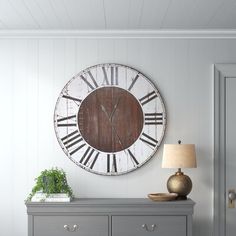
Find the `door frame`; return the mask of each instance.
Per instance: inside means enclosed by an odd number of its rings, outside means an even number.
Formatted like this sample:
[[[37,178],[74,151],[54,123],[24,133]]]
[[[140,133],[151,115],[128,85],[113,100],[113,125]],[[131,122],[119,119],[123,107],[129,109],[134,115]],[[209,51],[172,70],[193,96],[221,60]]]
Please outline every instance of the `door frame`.
[[[226,234],[226,186],[226,162],[225,147],[226,149],[225,140],[226,134],[225,125],[226,103],[226,84],[227,78],[233,77],[236,78],[236,64],[215,64],[214,67],[214,232],[213,236],[225,236]]]

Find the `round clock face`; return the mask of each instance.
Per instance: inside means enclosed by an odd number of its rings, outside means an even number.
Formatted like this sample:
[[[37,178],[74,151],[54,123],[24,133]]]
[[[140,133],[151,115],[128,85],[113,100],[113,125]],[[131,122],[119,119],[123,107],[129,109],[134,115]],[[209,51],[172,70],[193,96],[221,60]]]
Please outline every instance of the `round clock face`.
[[[117,175],[126,173],[136,169],[141,166],[151,158],[160,145],[164,135],[166,123],[166,114],[164,104],[160,94],[157,89],[148,78],[136,70],[127,66],[116,64],[101,64],[87,68],[75,76],[67,83],[61,92],[56,104],[54,116],[54,125],[58,141],[66,155],[79,166],[91,172],[104,175]]]

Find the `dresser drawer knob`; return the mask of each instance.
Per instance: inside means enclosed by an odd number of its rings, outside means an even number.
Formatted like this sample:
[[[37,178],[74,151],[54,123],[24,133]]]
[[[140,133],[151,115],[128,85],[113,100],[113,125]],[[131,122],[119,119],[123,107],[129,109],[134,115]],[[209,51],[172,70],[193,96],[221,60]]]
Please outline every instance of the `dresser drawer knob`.
[[[148,224],[144,224],[143,223],[142,228],[149,232],[153,232],[155,229],[156,228],[157,228],[156,224],[152,224],[150,229],[147,225]]]
[[[76,232],[74,231],[78,230],[78,226],[76,224],[72,226],[74,227],[71,229],[70,228],[68,225],[64,225],[64,229],[69,232]]]

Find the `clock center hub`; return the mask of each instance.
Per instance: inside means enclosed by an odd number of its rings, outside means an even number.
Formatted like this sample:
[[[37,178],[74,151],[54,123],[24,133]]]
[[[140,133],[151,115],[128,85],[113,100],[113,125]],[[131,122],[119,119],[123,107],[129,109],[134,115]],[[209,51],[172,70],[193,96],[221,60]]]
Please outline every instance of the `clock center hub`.
[[[88,95],[81,104],[78,113],[78,124],[81,135],[88,144],[94,148],[103,152],[113,153],[121,151],[131,146],[139,137],[143,128],[143,113],[140,104],[134,96],[126,90],[116,87],[104,87],[97,89]]]

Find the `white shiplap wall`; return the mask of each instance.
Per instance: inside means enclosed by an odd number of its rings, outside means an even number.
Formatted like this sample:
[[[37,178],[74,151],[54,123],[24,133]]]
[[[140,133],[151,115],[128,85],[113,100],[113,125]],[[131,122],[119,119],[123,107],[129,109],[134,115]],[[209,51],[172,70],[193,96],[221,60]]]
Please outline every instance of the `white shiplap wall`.
[[[166,143],[175,143],[179,138],[185,143],[195,143],[197,148],[198,169],[185,170],[191,176],[194,186],[190,195],[196,202],[194,218],[194,236],[212,236],[213,186],[213,136],[212,132],[213,112],[213,101],[212,96],[213,90],[212,63],[227,63],[236,61],[236,40],[216,39],[98,39],[49,39],[39,39],[0,39],[0,82],[1,86],[0,99],[1,114],[0,119],[0,133],[1,153],[0,178],[1,182],[0,205],[1,235],[12,236],[27,236],[27,217],[24,201],[34,184],[34,179],[43,169],[57,166],[63,168],[67,173],[69,181],[77,197],[144,197],[151,192],[167,192],[165,185],[167,178],[176,170],[160,169],[161,162],[162,148],[157,153],[151,161],[140,169],[129,174],[116,177],[99,176],[86,172],[67,159],[56,140],[53,127],[53,118],[54,106],[58,95],[64,85],[71,77],[84,68],[98,63],[109,62],[115,62],[129,65],[141,71],[151,78],[161,91],[166,104],[168,115],[168,127],[165,140]]]

